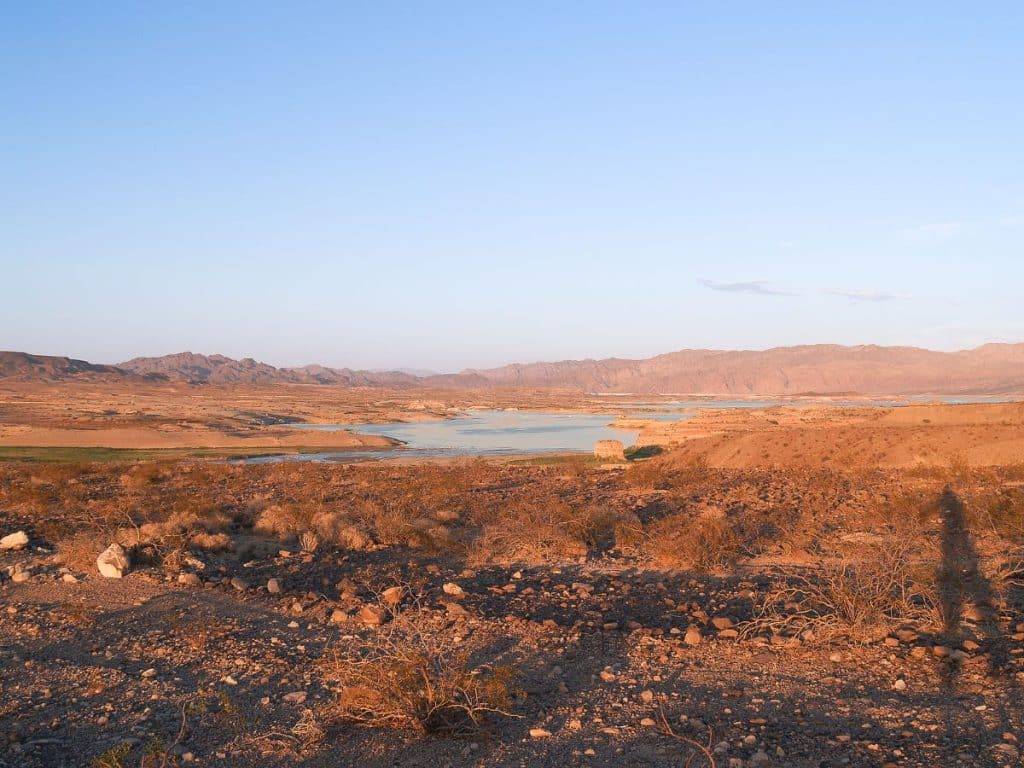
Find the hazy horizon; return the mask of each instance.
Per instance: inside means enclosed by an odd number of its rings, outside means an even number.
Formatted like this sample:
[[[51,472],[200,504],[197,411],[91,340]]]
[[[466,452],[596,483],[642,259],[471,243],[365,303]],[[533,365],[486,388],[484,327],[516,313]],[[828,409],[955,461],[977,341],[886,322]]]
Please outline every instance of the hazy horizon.
[[[914,2],[896,7],[741,6],[589,5],[585,12],[531,5],[491,9],[467,3],[437,14],[429,8],[285,6],[251,3],[198,8],[121,6],[86,2],[63,8],[38,3],[11,8],[0,36],[0,84],[8,114],[1,143],[0,263],[8,289],[0,302],[0,347],[112,363],[187,350],[292,366],[314,363],[360,369],[418,368],[447,372],[522,362],[615,357],[643,358],[684,348],[755,349],[810,343],[902,345],[949,350],[1024,339],[1018,287],[1024,280],[1024,101],[1019,96],[1024,68],[1024,6],[1006,3],[959,9]]]

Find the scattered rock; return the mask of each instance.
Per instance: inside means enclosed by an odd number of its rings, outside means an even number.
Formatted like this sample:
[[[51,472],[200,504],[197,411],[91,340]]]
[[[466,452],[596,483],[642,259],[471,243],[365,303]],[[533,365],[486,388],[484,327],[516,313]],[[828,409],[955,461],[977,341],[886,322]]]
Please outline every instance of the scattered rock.
[[[385,605],[392,608],[397,606],[401,601],[404,595],[404,588],[400,586],[395,586],[384,590],[380,595],[380,601]]]
[[[201,585],[201,579],[196,574],[189,572],[183,572],[178,575],[177,580],[178,583],[184,586],[197,587]]]
[[[271,594],[279,594],[283,591],[279,579],[275,578],[270,578],[267,583],[267,591]]]
[[[552,734],[550,731],[542,728],[532,728],[529,732],[530,737],[534,739],[542,739],[549,738]]]
[[[699,645],[702,640],[702,636],[698,627],[691,625],[686,631],[684,637],[684,641],[687,645],[694,646]]]

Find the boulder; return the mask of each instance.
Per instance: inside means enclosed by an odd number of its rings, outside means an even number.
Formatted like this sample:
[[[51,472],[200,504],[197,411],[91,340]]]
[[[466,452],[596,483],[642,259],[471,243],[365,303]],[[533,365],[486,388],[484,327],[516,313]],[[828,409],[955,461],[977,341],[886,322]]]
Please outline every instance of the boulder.
[[[113,543],[97,557],[96,563],[100,574],[107,578],[122,578],[129,569],[131,564],[129,556],[125,549],[117,543]]]
[[[25,531],[18,531],[0,538],[0,550],[19,550],[24,548],[29,543],[29,538]]]
[[[601,459],[621,461],[625,461],[624,446],[622,442],[617,440],[609,439],[607,440],[600,440],[595,443],[594,452],[595,457]]]

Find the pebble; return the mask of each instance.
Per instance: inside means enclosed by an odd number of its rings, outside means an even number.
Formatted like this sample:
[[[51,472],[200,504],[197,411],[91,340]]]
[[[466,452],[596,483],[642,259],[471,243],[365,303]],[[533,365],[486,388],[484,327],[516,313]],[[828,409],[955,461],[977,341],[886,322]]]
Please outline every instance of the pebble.
[[[279,594],[283,591],[279,579],[275,578],[270,578],[267,582],[266,586],[267,590],[270,594]]]
[[[550,731],[543,728],[532,728],[529,732],[530,737],[534,739],[542,739],[549,738],[552,734]]]
[[[466,592],[459,584],[452,582],[448,582],[443,585],[442,589],[444,593],[457,599],[462,598],[466,596]]]

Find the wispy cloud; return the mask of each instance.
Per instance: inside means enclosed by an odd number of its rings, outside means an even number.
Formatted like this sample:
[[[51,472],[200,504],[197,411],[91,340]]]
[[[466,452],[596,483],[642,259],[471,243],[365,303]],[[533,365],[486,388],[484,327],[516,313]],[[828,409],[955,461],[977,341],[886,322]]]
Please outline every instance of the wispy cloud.
[[[780,288],[768,281],[761,280],[741,282],[721,282],[713,280],[703,279],[699,282],[711,290],[734,293],[747,293],[771,296],[793,296],[798,294]]]
[[[912,298],[907,294],[902,294],[883,291],[841,290],[827,290],[823,292],[828,295],[846,298],[854,302],[885,302]]]

